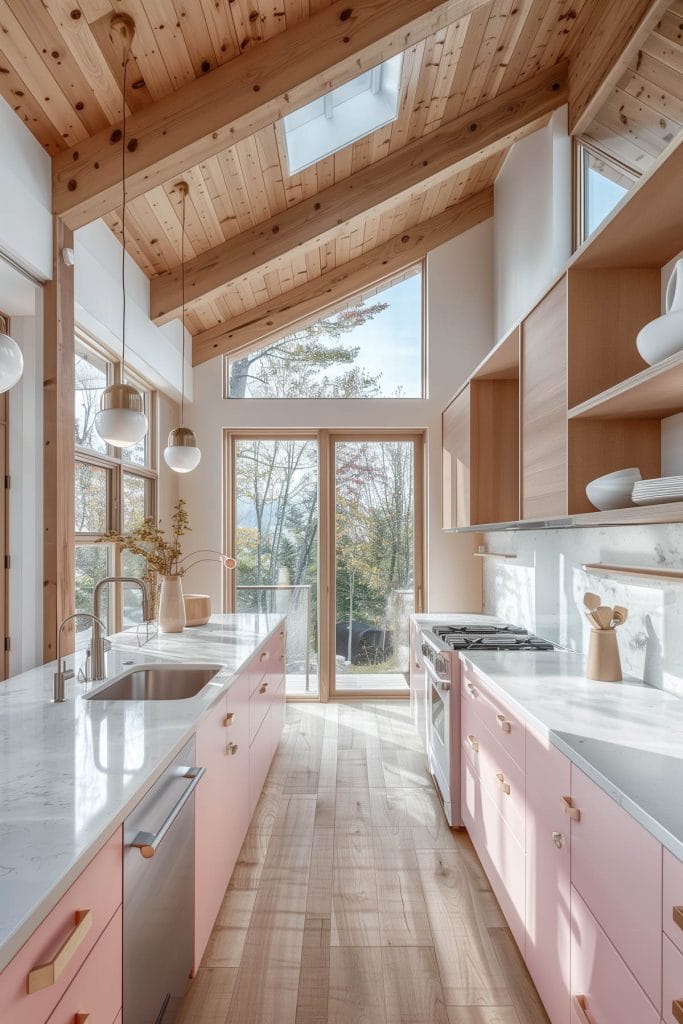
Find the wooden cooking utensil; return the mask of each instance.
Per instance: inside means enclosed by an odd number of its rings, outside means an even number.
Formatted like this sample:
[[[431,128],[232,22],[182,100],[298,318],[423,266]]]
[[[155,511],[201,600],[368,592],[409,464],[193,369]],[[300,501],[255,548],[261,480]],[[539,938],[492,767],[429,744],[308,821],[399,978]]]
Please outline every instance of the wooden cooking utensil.
[[[585,613],[587,619],[591,625],[593,629],[597,630],[601,629],[601,627],[598,620],[595,616],[593,612],[587,611]]]
[[[601,600],[599,596],[591,592],[586,592],[583,601],[585,607],[591,612],[601,606]]]
[[[599,624],[599,628],[606,630],[611,628],[613,617],[613,609],[607,606],[602,606],[601,606],[593,610],[592,614],[595,616]]]
[[[624,624],[628,617],[628,609],[622,606],[614,606],[613,612],[612,627]]]

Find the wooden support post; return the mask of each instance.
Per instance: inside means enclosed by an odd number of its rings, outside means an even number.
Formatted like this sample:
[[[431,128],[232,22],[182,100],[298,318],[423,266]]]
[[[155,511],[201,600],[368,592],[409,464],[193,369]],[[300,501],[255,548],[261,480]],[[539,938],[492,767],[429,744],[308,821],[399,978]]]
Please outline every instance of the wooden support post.
[[[75,382],[74,296],[74,269],[65,264],[62,256],[63,248],[73,248],[73,232],[58,218],[53,219],[53,277],[45,286],[43,418],[44,482],[43,504],[44,512],[44,592],[43,649],[45,662],[52,660],[56,657],[56,631],[63,618],[75,610],[74,530],[74,404]],[[63,650],[68,651],[72,648],[73,631],[65,632]]]

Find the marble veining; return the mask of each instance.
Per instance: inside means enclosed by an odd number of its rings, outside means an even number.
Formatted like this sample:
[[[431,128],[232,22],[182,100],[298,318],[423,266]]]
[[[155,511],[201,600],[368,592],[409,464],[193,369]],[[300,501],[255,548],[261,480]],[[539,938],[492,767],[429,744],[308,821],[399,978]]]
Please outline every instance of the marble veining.
[[[584,655],[573,652],[549,652],[494,652],[461,654],[462,659],[484,677],[494,692],[515,712],[552,743],[679,859],[683,862],[683,772],[683,700],[630,677],[622,683],[601,683],[586,679]]]
[[[164,660],[223,665],[221,672],[192,699],[177,701],[116,702],[83,700],[84,686],[72,679],[66,682],[66,703],[51,703],[54,663],[31,670],[0,684],[0,971],[8,962],[187,741],[209,709],[229,687],[240,669],[282,620],[281,614],[215,616],[208,625],[176,634],[161,634],[140,647],[135,631],[112,637],[113,648],[107,655],[107,680],[113,679],[130,664],[147,664]],[[77,668],[83,655],[75,655]]]

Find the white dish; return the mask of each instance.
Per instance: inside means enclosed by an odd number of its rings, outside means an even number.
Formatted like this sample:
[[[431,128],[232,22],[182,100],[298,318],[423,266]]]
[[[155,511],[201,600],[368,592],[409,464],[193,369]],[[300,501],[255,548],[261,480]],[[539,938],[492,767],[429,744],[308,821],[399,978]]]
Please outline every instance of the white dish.
[[[595,508],[602,511],[624,508],[632,504],[631,497],[634,485],[642,478],[639,468],[634,467],[607,474],[592,481],[586,486],[586,495]]]

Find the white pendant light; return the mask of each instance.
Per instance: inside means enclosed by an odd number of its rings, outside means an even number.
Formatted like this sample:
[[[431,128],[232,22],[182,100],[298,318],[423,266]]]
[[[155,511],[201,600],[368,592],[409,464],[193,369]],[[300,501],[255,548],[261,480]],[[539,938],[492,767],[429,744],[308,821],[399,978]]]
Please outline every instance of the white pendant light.
[[[128,448],[142,440],[148,430],[148,422],[144,410],[144,399],[139,390],[125,381],[126,321],[126,289],[125,285],[126,251],[125,217],[126,209],[126,155],[127,149],[126,126],[126,88],[128,61],[135,32],[134,20],[124,13],[112,16],[110,28],[122,38],[124,52],[122,96],[123,100],[122,135],[122,272],[122,337],[121,382],[110,385],[103,392],[100,401],[100,409],[95,418],[95,428],[100,437],[108,444],[117,448]]]
[[[4,317],[0,316],[0,393],[4,393],[13,387],[20,380],[23,373],[23,355],[17,343],[7,332],[8,326]]]
[[[180,181],[174,187],[182,195],[181,246],[182,325],[181,407],[181,424],[169,433],[168,442],[164,452],[164,459],[171,470],[180,473],[188,473],[195,469],[201,460],[201,453],[194,431],[184,425],[184,385],[185,363],[185,275],[184,252],[186,199],[189,192],[189,187],[185,181]]]

